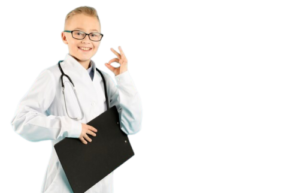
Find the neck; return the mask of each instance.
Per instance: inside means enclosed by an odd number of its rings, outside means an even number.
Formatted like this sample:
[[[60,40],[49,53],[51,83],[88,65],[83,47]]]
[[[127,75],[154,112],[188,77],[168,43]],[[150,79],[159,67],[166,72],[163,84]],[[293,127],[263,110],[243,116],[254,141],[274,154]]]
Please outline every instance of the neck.
[[[86,70],[90,68],[88,67],[91,67],[91,63],[93,62],[89,61],[84,62],[73,56],[71,57],[75,58]]]

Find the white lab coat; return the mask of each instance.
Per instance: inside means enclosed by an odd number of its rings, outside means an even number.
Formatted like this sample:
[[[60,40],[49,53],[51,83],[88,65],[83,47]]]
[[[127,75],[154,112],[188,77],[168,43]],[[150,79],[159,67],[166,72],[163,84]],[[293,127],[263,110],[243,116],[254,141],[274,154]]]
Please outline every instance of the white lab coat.
[[[107,110],[103,81],[100,74],[96,70],[94,61],[91,60],[94,71],[94,77],[92,81],[88,72],[79,62],[68,53],[61,65],[63,70],[72,80],[77,91],[79,101],[82,107],[84,117],[82,121],[75,121],[67,116],[62,92],[61,81],[60,82],[61,72],[57,64],[44,69],[19,104],[16,113],[11,122],[15,132],[30,141],[35,142],[46,140],[52,140],[52,151],[44,181],[42,193],[68,193],[73,192],[60,163],[55,150],[54,145],[65,137],[79,138],[82,129],[81,122],[86,123]],[[142,113],[142,108],[140,96],[128,71],[115,76],[117,83],[116,86],[109,74],[99,69],[105,77],[109,102],[109,107],[116,105],[119,112],[122,131],[129,135],[137,133],[141,129]],[[64,76],[65,91],[69,114],[73,116],[80,117],[80,110],[70,83],[68,79]],[[113,172],[89,189],[86,193],[113,193]]]

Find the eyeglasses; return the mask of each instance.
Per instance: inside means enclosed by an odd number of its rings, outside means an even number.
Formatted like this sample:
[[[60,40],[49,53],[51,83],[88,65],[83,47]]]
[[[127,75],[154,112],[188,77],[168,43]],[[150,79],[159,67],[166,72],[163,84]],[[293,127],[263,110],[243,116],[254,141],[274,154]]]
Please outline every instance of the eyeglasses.
[[[68,30],[64,30],[64,32],[67,32],[71,33],[73,38],[76,39],[81,40],[85,38],[86,36],[87,35],[88,35],[90,40],[93,41],[99,41],[103,38],[103,34],[102,33],[94,32],[89,33],[89,34],[79,30],[74,30],[70,31]]]

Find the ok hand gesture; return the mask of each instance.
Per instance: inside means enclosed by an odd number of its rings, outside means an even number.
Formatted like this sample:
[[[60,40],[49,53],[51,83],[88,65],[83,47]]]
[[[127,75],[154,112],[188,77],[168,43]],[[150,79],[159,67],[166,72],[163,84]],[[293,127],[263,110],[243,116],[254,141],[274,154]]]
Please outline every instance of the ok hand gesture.
[[[118,58],[114,58],[112,59],[107,63],[105,63],[106,67],[112,71],[115,75],[116,76],[128,70],[127,65],[128,62],[123,51],[119,45],[119,47],[120,53],[116,52],[112,47],[111,50],[117,57]],[[112,62],[116,62],[120,64],[120,66],[116,68],[111,65],[111,63],[114,63]]]

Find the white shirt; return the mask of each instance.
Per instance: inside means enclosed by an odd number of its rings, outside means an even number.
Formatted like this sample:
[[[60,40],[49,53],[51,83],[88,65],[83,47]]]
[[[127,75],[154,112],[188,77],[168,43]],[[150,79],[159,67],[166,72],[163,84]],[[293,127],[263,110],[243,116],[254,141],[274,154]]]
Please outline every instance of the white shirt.
[[[20,102],[11,123],[16,133],[29,141],[36,142],[44,140],[51,140],[53,147],[46,174],[44,178],[43,193],[69,193],[73,192],[62,168],[54,147],[55,144],[66,137],[80,138],[82,128],[81,123],[86,123],[93,119],[100,114],[106,111],[106,102],[103,82],[100,74],[95,70],[96,66],[93,60],[89,69],[95,72],[92,80],[86,69],[75,59],[68,53],[61,65],[63,70],[72,80],[77,91],[79,101],[82,106],[84,117],[82,121],[75,121],[67,116],[62,93],[62,88],[60,79],[61,73],[57,64],[51,66],[41,72],[29,90]],[[120,117],[121,130],[128,135],[134,134],[140,131],[142,118],[142,109],[140,96],[128,71],[118,75],[114,76],[118,85],[116,85],[110,75],[101,70],[106,82],[109,101],[109,107],[116,106],[118,110]],[[112,172],[88,190],[86,193],[113,193],[113,172]],[[67,97],[68,110],[73,116],[78,117],[79,112],[77,101],[76,102],[70,81],[64,76],[65,93]]]

